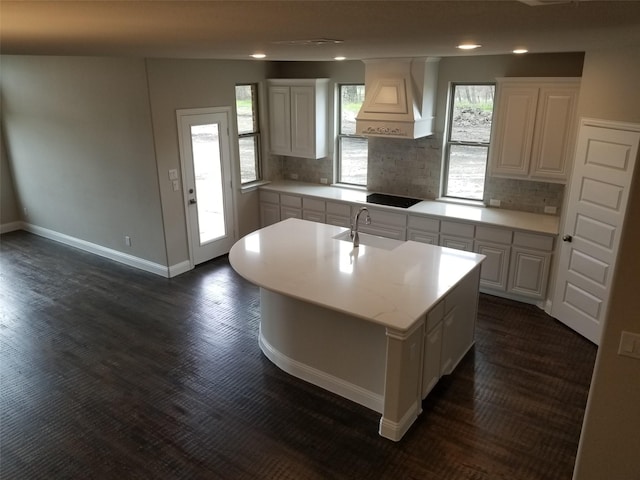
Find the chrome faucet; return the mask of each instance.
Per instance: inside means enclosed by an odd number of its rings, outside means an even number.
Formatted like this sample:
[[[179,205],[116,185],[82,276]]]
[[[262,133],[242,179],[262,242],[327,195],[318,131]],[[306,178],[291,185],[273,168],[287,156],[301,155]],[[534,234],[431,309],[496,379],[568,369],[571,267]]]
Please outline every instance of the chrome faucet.
[[[359,247],[359,238],[358,225],[360,214],[364,212],[366,213],[365,222],[367,225],[371,224],[371,218],[368,211],[367,207],[361,207],[355,216],[354,221],[351,225],[350,234],[350,238],[353,239],[353,247],[355,248]]]

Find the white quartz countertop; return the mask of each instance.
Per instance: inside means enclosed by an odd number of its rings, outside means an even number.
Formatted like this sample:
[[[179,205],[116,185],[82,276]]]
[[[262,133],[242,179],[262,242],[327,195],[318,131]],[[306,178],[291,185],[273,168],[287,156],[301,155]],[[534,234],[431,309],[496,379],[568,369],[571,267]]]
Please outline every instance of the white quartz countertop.
[[[256,285],[284,295],[371,321],[399,331],[407,331],[465,276],[483,261],[484,255],[414,242],[385,239],[381,248],[363,244],[355,250],[351,242],[332,238],[349,229],[314,222],[290,218],[252,233],[239,240],[228,253],[231,265],[240,275]]]
[[[371,208],[389,209],[395,211],[428,216],[434,216],[452,220],[469,222],[551,235],[557,235],[559,231],[559,217],[555,216],[525,212],[459,204],[429,200],[424,200],[409,208],[402,208],[366,203],[366,196],[372,192],[339,187],[289,181],[278,181],[262,186],[262,189],[332,200],[365,204]]]

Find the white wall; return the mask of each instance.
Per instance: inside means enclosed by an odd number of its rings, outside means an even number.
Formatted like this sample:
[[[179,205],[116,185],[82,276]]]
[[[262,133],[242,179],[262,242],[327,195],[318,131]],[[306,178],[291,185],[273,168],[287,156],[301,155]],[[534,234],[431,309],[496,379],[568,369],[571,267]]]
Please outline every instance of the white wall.
[[[234,117],[230,120],[235,123],[235,84],[240,83],[261,83],[266,77],[268,64],[260,61],[225,61],[203,60],[151,59],[147,62],[158,175],[160,179],[160,193],[162,201],[162,214],[165,227],[169,265],[175,265],[188,259],[188,247],[185,226],[186,222],[182,192],[173,192],[168,176],[168,169],[180,170],[180,162],[177,133],[176,114],[177,109],[226,106],[233,107]],[[239,184],[238,142],[232,142],[235,176],[235,202],[238,213],[238,233],[240,237],[259,227],[257,192],[240,193]],[[232,136],[236,128],[233,124]]]
[[[4,137],[2,129],[0,127],[0,231],[2,231],[2,226],[17,222],[21,220],[19,205],[15,192],[12,172],[7,158]]]
[[[613,284],[609,308],[596,361],[574,474],[574,480],[640,480],[640,361],[616,355],[622,330],[640,333],[640,251],[640,159],[636,164]],[[610,51],[588,52],[585,59],[579,109],[580,116],[640,123],[640,48],[633,47]]]
[[[161,265],[167,265],[149,108],[145,61],[137,59],[39,56],[2,56],[3,122],[7,151],[13,171],[17,195],[27,212],[22,219],[33,225],[131,255]],[[125,234],[132,238],[132,247],[127,247],[124,241]]]

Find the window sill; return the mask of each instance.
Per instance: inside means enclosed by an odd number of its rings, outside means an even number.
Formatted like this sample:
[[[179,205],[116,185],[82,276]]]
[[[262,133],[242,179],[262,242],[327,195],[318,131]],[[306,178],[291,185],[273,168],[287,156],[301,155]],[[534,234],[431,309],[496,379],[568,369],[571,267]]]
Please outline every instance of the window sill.
[[[241,186],[240,190],[241,194],[252,192],[256,190],[260,187],[268,184],[272,182],[269,181],[261,180],[258,181],[246,184]]]
[[[336,187],[344,189],[349,189],[358,191],[362,191],[366,192],[367,191],[367,187],[366,186],[362,186],[350,184],[338,183],[334,183],[329,186],[331,186]]]
[[[439,202],[455,204],[464,205],[483,207],[487,207],[483,201],[477,200],[468,200],[455,198],[445,197],[439,197],[434,200]]]

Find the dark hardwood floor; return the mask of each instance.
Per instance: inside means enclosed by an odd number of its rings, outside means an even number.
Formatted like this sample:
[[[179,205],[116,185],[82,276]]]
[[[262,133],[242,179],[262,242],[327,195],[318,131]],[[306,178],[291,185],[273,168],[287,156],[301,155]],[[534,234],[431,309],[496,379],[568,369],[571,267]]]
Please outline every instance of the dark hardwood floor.
[[[267,360],[258,349],[259,290],[237,276],[224,256],[173,279],[165,279],[20,231],[0,236],[0,409],[0,478],[5,479],[230,479],[570,479],[597,348],[535,307],[482,294],[480,302],[476,344],[451,377],[444,377],[423,404],[424,412],[398,444],[377,436],[378,414],[285,374]]]

